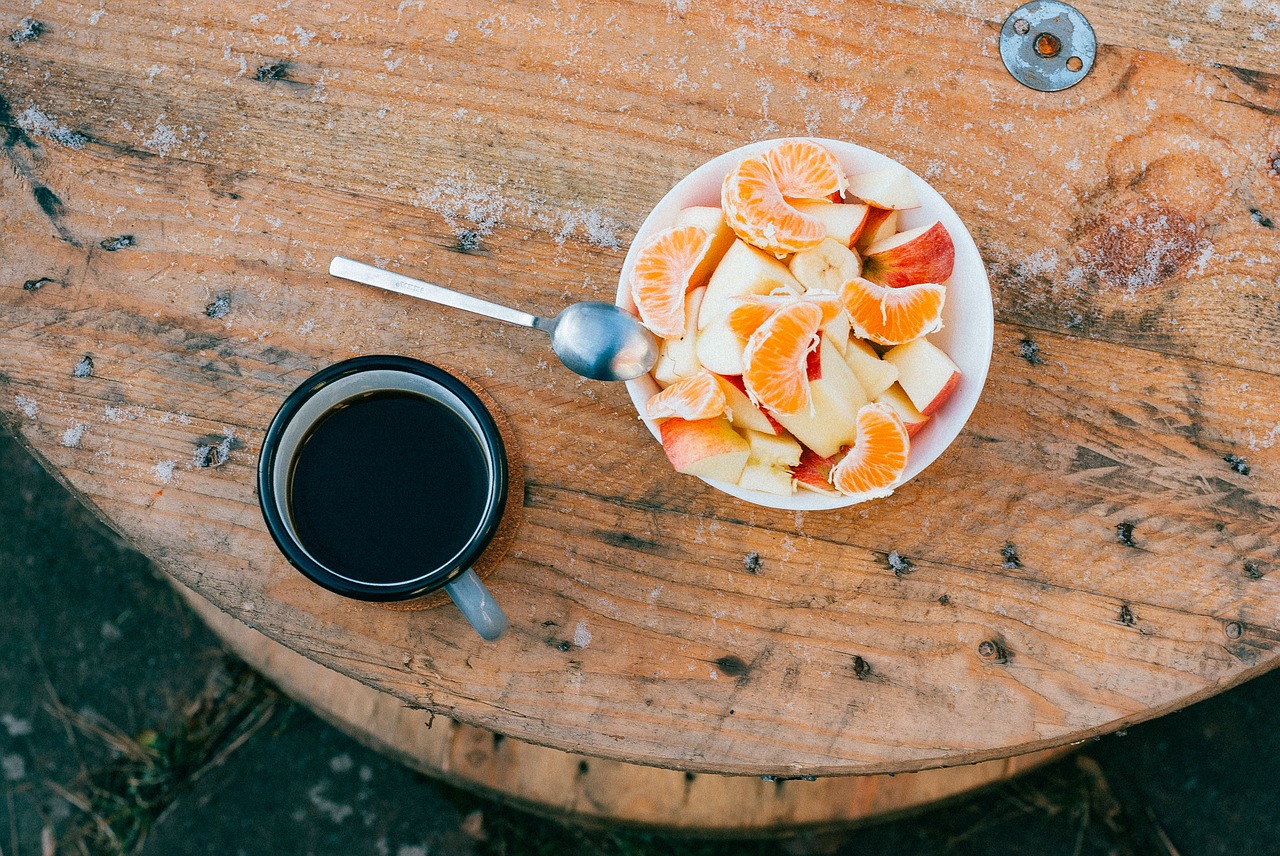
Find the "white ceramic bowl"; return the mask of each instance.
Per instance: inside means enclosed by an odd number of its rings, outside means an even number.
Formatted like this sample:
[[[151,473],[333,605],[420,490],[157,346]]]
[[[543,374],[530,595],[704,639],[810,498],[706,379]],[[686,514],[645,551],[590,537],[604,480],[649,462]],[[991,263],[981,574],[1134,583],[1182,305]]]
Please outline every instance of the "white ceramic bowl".
[[[945,350],[963,371],[959,386],[944,406],[912,437],[907,468],[895,489],[902,486],[936,460],[960,433],[978,401],[988,371],[993,345],[993,307],[988,279],[976,245],[956,213],[928,183],[912,173],[922,207],[900,212],[899,231],[925,225],[939,219],[951,234],[955,247],[955,262],[943,314],[943,329],[930,335],[930,340]],[[628,284],[638,250],[655,233],[673,224],[680,209],[698,205],[719,207],[723,179],[743,158],[766,151],[781,141],[767,140],[744,146],[721,155],[693,171],[665,195],[642,224],[624,260],[615,303],[635,312]],[[802,488],[789,497],[741,488],[735,484],[703,479],[722,492],[758,505],[792,510],[816,510],[846,507],[861,501],[854,497],[825,495]],[[847,173],[854,174],[886,167],[896,163],[884,155],[851,143],[829,139],[813,138],[836,156]],[[626,383],[636,410],[656,439],[660,437],[657,421],[642,416],[648,399],[660,389],[651,376],[646,375]]]

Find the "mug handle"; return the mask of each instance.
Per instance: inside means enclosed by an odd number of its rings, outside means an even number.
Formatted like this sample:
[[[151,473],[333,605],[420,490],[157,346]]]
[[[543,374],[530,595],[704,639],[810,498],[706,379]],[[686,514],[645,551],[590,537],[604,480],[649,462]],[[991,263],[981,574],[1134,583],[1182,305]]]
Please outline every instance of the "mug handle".
[[[494,641],[503,634],[509,625],[507,616],[473,570],[469,568],[444,586],[445,591],[479,635],[487,641]]]

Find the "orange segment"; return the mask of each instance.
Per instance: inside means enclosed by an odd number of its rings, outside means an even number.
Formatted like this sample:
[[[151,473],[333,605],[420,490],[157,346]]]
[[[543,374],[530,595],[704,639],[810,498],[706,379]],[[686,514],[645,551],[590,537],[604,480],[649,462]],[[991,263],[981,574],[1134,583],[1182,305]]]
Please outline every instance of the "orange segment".
[[[692,275],[711,246],[713,237],[707,230],[698,226],[691,225],[664,230],[654,236],[638,253],[631,277],[631,293],[642,321],[654,334],[663,338],[677,338],[685,335],[685,292],[700,283],[691,282]]]
[[[651,418],[676,417],[687,420],[706,419],[721,416],[727,408],[727,398],[715,376],[705,370],[695,375],[682,379],[652,396],[646,404],[646,414]]]
[[[854,445],[831,471],[831,481],[836,489],[845,495],[886,496],[905,470],[909,452],[909,437],[905,426],[899,416],[887,405],[871,402],[859,409],[856,419],[857,435]]]
[[[783,197],[795,199],[832,199],[839,195],[843,195],[847,182],[843,169],[833,154],[815,142],[805,139],[788,139],[766,153],[765,157]]]
[[[941,316],[946,294],[945,286],[927,283],[895,288],[878,285],[858,276],[845,284],[839,296],[848,312],[855,333],[862,338],[886,345],[904,344],[941,328]]]
[[[793,295],[744,295],[733,299],[734,305],[727,317],[727,324],[733,332],[745,341],[781,307],[797,300],[802,300],[813,303],[819,307],[823,313],[820,326],[824,326],[837,316],[843,307],[837,294],[809,293],[798,297]]]
[[[722,187],[722,208],[727,223],[745,242],[780,257],[815,246],[826,237],[826,226],[819,220],[798,210],[787,202],[765,157],[755,156],[743,160],[726,178]]]
[[[729,327],[739,338],[745,341],[777,311],[781,304],[779,299],[753,295],[741,299],[730,311],[726,320]]]
[[[744,386],[753,400],[779,413],[797,413],[810,407],[811,402],[807,368],[808,355],[820,342],[817,333],[822,321],[823,313],[820,307],[811,302],[799,300],[779,309],[751,335],[744,348]]]

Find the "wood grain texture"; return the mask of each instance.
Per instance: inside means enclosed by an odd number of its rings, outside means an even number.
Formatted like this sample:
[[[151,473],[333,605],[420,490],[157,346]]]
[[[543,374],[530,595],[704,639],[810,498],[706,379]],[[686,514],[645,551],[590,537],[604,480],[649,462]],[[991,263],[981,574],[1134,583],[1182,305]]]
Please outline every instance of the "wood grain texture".
[[[0,119],[8,168],[0,176],[0,415],[102,517],[178,579],[274,640],[403,701],[522,740],[616,760],[696,771],[783,775],[906,771],[992,759],[1081,739],[1183,706],[1273,667],[1280,624],[1278,490],[1280,407],[1273,355],[1280,340],[1280,126],[1273,42],[1240,35],[1276,29],[1273,11],[1182,7],[1179,18],[1085,6],[1103,45],[1095,70],[1076,88],[1050,96],[1020,87],[1001,67],[994,39],[1005,10],[988,5],[600,3],[364,7],[358,4],[206,5],[196,12],[111,0],[99,11],[48,1],[29,11],[45,25],[36,39],[0,39]],[[679,177],[713,155],[749,140],[797,133],[846,138],[896,157],[932,181],[969,225],[992,274],[998,325],[990,380],[967,431],[931,469],[887,500],[837,513],[792,514],[752,507],[671,472],[620,388],[581,380],[558,366],[538,333],[488,324],[325,276],[332,254],[356,255],[543,315],[577,299],[611,299],[627,243],[648,210]],[[401,614],[343,601],[304,582],[275,551],[258,513],[252,478],[263,431],[285,395],[312,371],[346,356],[384,351],[441,360],[482,382],[511,420],[525,456],[525,511],[516,544],[490,579],[514,626],[498,645],[481,644],[451,608]],[[0,33],[18,32],[26,10],[2,11]],[[910,559],[910,573],[893,572],[890,551]]]
[[[394,698],[322,666],[240,623],[190,590],[178,584],[180,594],[230,649],[272,680],[280,689],[356,739],[429,775],[551,817],[574,822],[715,835],[772,834],[858,824],[897,815],[1019,775],[1074,751],[1066,747],[977,764],[897,775],[853,776],[808,780],[694,774],[594,758],[527,743],[403,705]]]

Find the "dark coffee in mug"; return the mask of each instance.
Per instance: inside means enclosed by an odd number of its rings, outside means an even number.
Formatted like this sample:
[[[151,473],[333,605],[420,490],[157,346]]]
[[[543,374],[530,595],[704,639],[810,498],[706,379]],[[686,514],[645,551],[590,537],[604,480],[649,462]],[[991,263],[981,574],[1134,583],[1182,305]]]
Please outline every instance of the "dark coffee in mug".
[[[501,430],[483,401],[466,382],[435,366],[411,358],[385,355],[353,358],[322,369],[299,385],[284,401],[264,436],[258,470],[258,494],[267,529],[289,562],[311,580],[338,594],[366,601],[404,601],[444,590],[483,639],[496,640],[508,626],[508,619],[472,567],[496,534],[507,501],[508,464]]]
[[[448,567],[472,542],[487,513],[489,476],[484,452],[472,428],[450,407],[424,396],[402,391],[375,391],[342,402],[320,418],[302,440],[295,455],[288,494],[292,520],[299,541],[318,562],[347,576],[375,584],[399,584],[419,575],[423,568]]]

